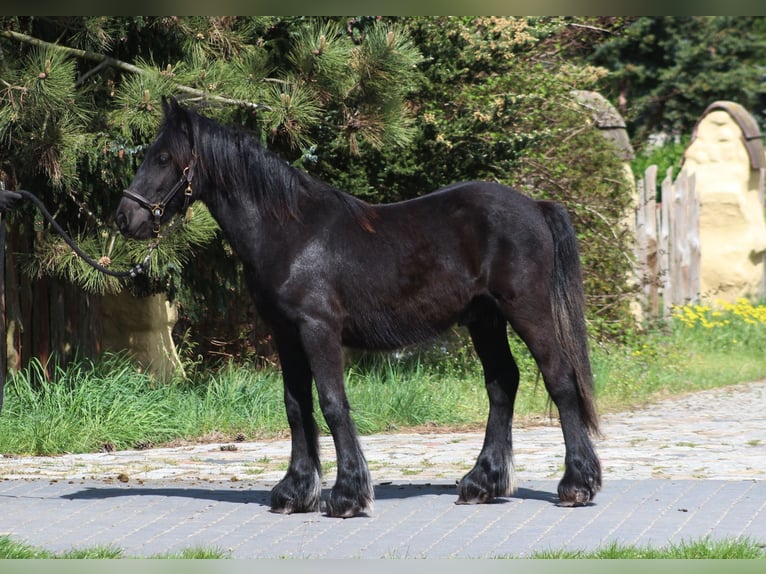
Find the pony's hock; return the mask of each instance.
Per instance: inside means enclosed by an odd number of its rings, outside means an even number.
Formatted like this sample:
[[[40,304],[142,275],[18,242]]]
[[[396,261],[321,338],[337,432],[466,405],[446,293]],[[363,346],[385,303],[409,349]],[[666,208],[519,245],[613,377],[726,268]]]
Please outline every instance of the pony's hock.
[[[601,468],[588,433],[598,430],[583,310],[582,277],[574,231],[566,210],[557,203],[533,200],[508,187],[494,183],[465,181],[409,201],[372,206],[290,166],[243,132],[220,125],[171,100],[163,102],[165,121],[117,210],[117,220],[124,235],[148,239],[158,224],[149,206],[163,203],[160,225],[194,201],[204,201],[244,265],[247,286],[262,317],[271,325],[283,371],[286,410],[292,436],[291,460],[286,475],[272,491],[270,507],[276,512],[305,512],[320,509],[321,479],[317,427],[313,418],[312,379],[317,389],[321,409],[332,434],[337,456],[338,475],[325,507],[328,515],[348,517],[370,509],[373,497],[369,471],[351,418],[343,381],[342,345],[370,349],[392,349],[431,337],[459,321],[467,326],[483,367],[490,408],[483,447],[474,468],[458,484],[458,502],[481,503],[513,491],[511,428],[519,371],[506,340],[508,324],[524,340],[540,369],[546,387],[559,412],[565,446],[565,472],[557,490],[561,505],[587,505],[601,487]],[[183,198],[172,190],[182,187],[189,165],[195,165],[194,188]]]

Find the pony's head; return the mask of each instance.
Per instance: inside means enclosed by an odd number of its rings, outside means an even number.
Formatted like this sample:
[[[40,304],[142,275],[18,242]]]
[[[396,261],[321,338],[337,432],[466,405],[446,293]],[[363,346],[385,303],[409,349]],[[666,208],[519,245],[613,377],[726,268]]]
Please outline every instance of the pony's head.
[[[145,156],[130,185],[124,192],[116,213],[116,222],[122,234],[131,238],[144,239],[159,234],[160,226],[176,214],[185,210],[194,198],[192,185],[196,164],[191,116],[173,97],[169,101],[162,97],[164,121],[157,138],[147,150]]]

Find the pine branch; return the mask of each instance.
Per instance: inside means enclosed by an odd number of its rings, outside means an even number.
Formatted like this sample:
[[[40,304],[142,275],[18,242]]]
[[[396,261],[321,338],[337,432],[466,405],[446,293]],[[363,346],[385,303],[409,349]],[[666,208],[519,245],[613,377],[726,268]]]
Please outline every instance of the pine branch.
[[[0,36],[2,37],[40,47],[45,47],[60,51],[74,57],[99,63],[98,67],[106,65],[131,73],[139,75],[149,75],[148,71],[132,64],[98,53],[69,47],[44,41],[28,35],[8,30],[2,30]],[[177,89],[181,92],[200,98],[205,98],[219,103],[244,107],[256,110],[260,109],[271,110],[269,106],[254,102],[212,95],[202,90],[180,84],[176,84]]]
[[[87,79],[93,75],[99,73],[103,69],[110,66],[108,60],[104,60],[95,67],[80,76],[75,84],[75,87],[79,87],[83,85]]]

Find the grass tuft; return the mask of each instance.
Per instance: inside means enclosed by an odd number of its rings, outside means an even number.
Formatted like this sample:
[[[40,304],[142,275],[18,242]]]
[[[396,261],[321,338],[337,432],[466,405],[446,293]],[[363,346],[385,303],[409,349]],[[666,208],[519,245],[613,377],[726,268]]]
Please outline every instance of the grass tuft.
[[[749,539],[730,539],[714,540],[706,538],[701,540],[683,542],[662,547],[624,545],[614,542],[594,551],[580,551],[560,550],[544,551],[534,553],[529,557],[539,559],[762,559],[766,558],[766,549],[763,545]]]

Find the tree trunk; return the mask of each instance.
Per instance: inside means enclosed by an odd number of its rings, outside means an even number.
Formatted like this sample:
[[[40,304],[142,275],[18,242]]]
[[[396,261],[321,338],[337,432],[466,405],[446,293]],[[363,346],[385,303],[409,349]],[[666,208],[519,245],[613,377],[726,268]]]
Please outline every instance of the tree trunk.
[[[100,314],[103,333],[102,339],[104,350],[122,351],[127,350],[140,366],[150,372],[160,380],[167,381],[183,369],[172,338],[172,331],[177,319],[176,306],[169,302],[163,293],[138,298],[125,290],[117,295],[100,295]]]

